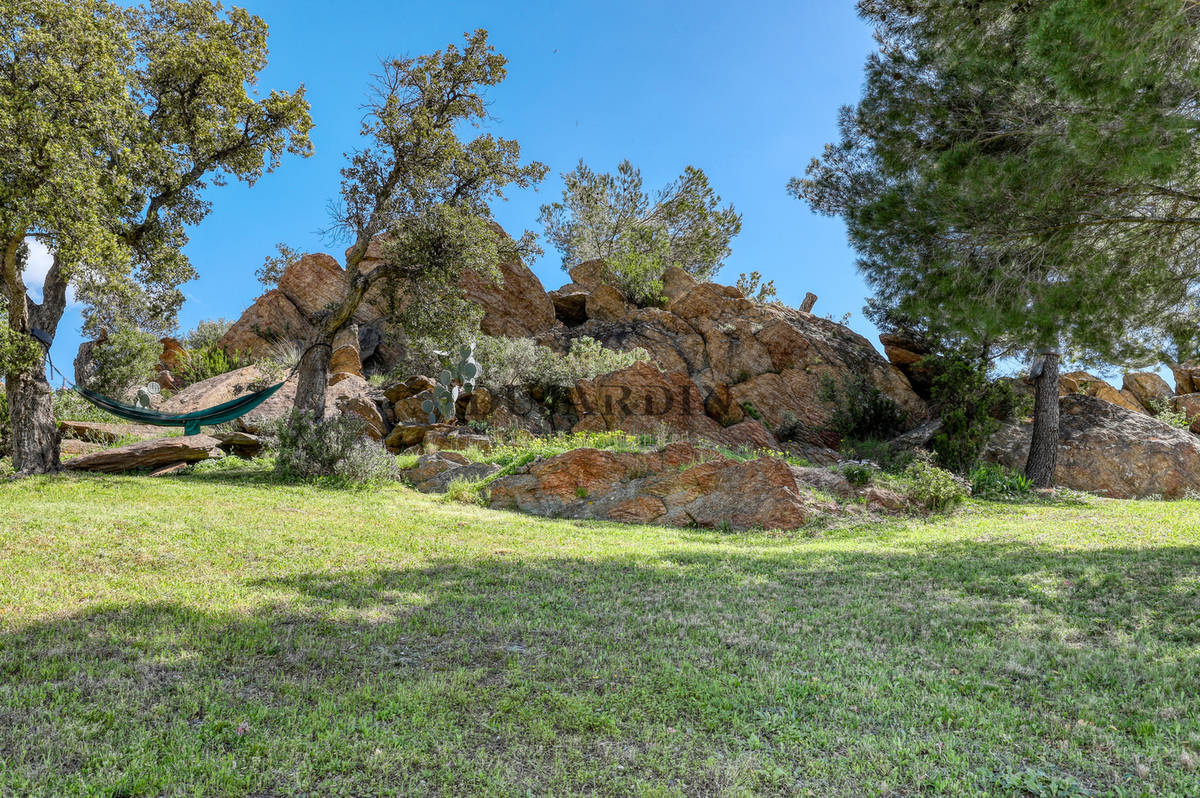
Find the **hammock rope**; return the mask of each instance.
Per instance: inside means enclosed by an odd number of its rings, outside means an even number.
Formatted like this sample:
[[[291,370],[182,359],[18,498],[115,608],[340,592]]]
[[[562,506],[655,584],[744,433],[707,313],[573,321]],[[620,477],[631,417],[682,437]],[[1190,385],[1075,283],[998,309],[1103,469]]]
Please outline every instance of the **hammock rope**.
[[[47,350],[47,363],[63,382],[91,404],[113,415],[126,420],[149,425],[169,427],[183,427],[185,435],[199,434],[202,426],[214,425],[234,420],[254,410],[273,396],[295,374],[304,358],[313,349],[320,346],[332,348],[329,344],[316,343],[306,349],[286,378],[282,381],[266,388],[246,394],[224,403],[183,414],[171,414],[126,404],[72,383],[54,365]]]

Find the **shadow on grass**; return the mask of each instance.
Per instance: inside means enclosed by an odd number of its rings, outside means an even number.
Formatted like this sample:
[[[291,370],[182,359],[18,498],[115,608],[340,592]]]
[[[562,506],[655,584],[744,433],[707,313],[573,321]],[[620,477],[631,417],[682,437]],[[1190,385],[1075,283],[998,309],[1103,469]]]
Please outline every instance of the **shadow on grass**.
[[[666,794],[774,793],[876,794],[884,781],[900,792],[992,793],[1001,775],[1036,767],[1094,790],[1125,788],[1139,763],[1151,766],[1140,786],[1166,794],[1189,794],[1197,775],[1177,766],[1181,747],[1200,741],[1200,546],[1052,553],[1019,544],[939,545],[895,554],[816,551],[773,555],[679,551],[653,559],[520,559],[498,552],[488,559],[442,560],[421,567],[311,572],[250,582],[258,610],[207,611],[165,602],[93,609],[0,635],[0,793],[215,794],[633,793],[653,785]]]

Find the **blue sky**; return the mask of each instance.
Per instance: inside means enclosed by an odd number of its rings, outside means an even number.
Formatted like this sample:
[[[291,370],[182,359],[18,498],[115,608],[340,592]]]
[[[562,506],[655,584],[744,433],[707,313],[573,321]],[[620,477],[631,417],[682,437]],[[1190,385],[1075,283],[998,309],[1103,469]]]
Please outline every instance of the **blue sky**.
[[[751,3],[695,2],[295,2],[248,0],[241,4],[270,24],[270,62],[258,87],[261,92],[306,84],[313,112],[315,155],[308,159],[290,158],[251,189],[239,184],[211,190],[213,213],[192,231],[187,251],[201,277],[184,287],[188,298],[179,318],[183,330],[208,317],[236,318],[262,290],[253,273],[281,240],[301,250],[341,253],[345,245],[326,242],[319,232],[328,224],[327,202],[335,196],[344,152],[357,146],[361,103],[381,57],[437,51],[477,27],[488,28],[493,45],[509,59],[507,80],[491,92],[494,134],[519,140],[525,158],[543,161],[552,171],[539,188],[514,193],[494,208],[496,219],[514,234],[537,228],[537,207],[560,197],[560,173],[572,169],[581,157],[596,170],[611,171],[625,157],[640,167],[648,189],[667,183],[691,163],[706,171],[715,190],[744,214],[743,230],[718,280],[732,283],[740,272],[755,270],[776,281],[782,300],[796,305],[810,289],[820,297],[815,311],[838,318],[852,312],[851,326],[876,342],[874,331],[861,312],[867,289],[857,273],[841,220],[818,217],[784,188],[835,135],[837,108],[859,97],[864,59],[874,45],[868,28],[855,16],[851,2],[760,0]],[[56,363],[69,364],[80,341],[78,313],[65,317],[53,353]],[[530,264],[548,290],[567,282],[555,250]]]

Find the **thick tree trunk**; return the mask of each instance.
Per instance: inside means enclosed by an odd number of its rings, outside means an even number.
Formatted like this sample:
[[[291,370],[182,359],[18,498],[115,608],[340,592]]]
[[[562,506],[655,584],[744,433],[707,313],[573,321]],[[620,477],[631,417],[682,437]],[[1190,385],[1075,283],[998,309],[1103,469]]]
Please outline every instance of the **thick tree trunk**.
[[[333,338],[335,334],[321,331],[313,340],[309,341],[300,361],[296,395],[293,407],[298,411],[310,414],[313,420],[323,420],[325,412],[325,400]]]
[[[45,374],[45,363],[39,358],[35,363],[10,370],[5,376],[5,387],[12,427],[12,455],[14,471],[22,475],[57,473],[60,469],[59,445],[60,437],[53,414],[53,394]],[[14,235],[5,243],[4,280],[9,326],[14,333],[32,340],[36,330],[40,346],[48,346],[47,341],[52,341],[66,306],[67,278],[62,264],[56,254],[42,286],[43,300],[39,305],[28,298],[25,285],[17,268],[15,248],[24,238]]]
[[[1058,452],[1060,419],[1059,400],[1059,353],[1052,351],[1041,353],[1040,367],[1035,367],[1035,399],[1032,438],[1025,473],[1036,488],[1052,488]]]
[[[14,470],[21,475],[55,473],[60,470],[59,448],[60,436],[53,414],[52,390],[46,379],[44,364],[38,363],[33,369],[6,374],[6,391],[12,426],[12,457]]]

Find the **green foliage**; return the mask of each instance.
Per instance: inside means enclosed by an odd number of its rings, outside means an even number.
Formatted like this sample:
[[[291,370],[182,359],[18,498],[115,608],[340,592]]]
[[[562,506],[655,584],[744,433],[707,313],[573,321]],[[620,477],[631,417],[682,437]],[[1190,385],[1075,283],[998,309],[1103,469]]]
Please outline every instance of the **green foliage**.
[[[999,427],[1001,419],[1011,417],[1021,400],[1010,381],[988,380],[985,366],[979,362],[957,355],[925,357],[920,365],[933,373],[931,398],[943,424],[932,440],[932,447],[938,464],[958,474],[968,474],[975,466],[990,437]]]
[[[819,394],[821,400],[834,406],[830,426],[843,440],[853,441],[872,440],[887,440],[902,432],[906,421],[905,414],[894,400],[884,394],[863,375],[849,375],[838,381],[828,377],[823,380]]]
[[[1032,489],[1032,483],[1025,475],[1003,466],[994,464],[983,464],[974,468],[970,473],[971,495],[975,497],[993,499],[1018,497],[1029,493]]]
[[[347,254],[347,300],[331,312],[330,336],[347,323],[366,293],[357,289],[380,285],[384,309],[408,340],[430,337],[440,349],[477,333],[481,311],[463,292],[463,282],[493,282],[499,278],[498,263],[537,251],[532,232],[513,242],[492,220],[491,204],[510,187],[527,188],[544,178],[546,165],[536,162],[521,164],[519,142],[485,133],[465,142],[457,133],[481,125],[489,116],[485,92],[506,77],[506,59],[489,44],[486,30],[466,34],[464,44],[426,55],[388,59],[377,77],[363,120],[364,145],[352,153],[342,170],[341,193],[333,227],[354,241]],[[358,269],[371,243],[381,236],[383,262],[366,274]]]
[[[644,190],[640,171],[627,160],[620,162],[616,174],[594,172],[581,160],[574,172],[562,174],[564,185],[562,201],[543,205],[540,216],[548,239],[562,254],[563,267],[567,270],[583,262],[599,259],[606,262],[605,279],[634,301],[643,304],[657,301],[661,294],[663,272],[674,265],[704,281],[714,276],[730,253],[730,242],[741,230],[741,217],[731,205],[722,208],[703,171],[689,164],[681,176],[651,197]]]
[[[214,344],[210,344],[199,349],[189,349],[180,366],[178,376],[186,386],[251,365],[253,361],[249,355],[237,352],[230,353]]]
[[[1169,398],[1163,398],[1151,402],[1152,414],[1161,421],[1177,428],[1184,429],[1189,429],[1194,419],[1187,414],[1185,410],[1176,408]]]
[[[737,279],[736,286],[747,299],[762,304],[777,302],[778,298],[774,280],[764,281],[762,274],[756,270],[749,273],[741,273]]]
[[[41,344],[31,337],[17,332],[10,328],[6,314],[0,311],[0,373],[22,371],[36,367],[44,359],[45,354]]]
[[[480,481],[474,481],[461,478],[454,478],[447,486],[441,497],[442,502],[486,506],[486,500],[484,487]]]
[[[199,321],[196,326],[182,337],[181,342],[185,348],[192,350],[202,350],[212,348],[228,331],[233,325],[232,321],[222,318]]]
[[[6,259],[29,236],[36,236],[54,255],[42,302],[29,322],[48,330],[60,319],[69,283],[84,304],[84,328],[89,334],[126,325],[159,331],[169,327],[182,298],[177,286],[195,275],[182,249],[187,240],[186,228],[203,220],[210,208],[204,193],[211,181],[233,178],[250,184],[277,166],[284,152],[309,155],[311,122],[303,92],[251,92],[267,56],[267,24],[237,7],[226,10],[216,3],[154,0],[135,8],[99,0],[41,0],[0,5],[0,63],[6,76],[4,100],[0,105],[0,151],[5,152],[5,179],[0,190],[0,247]],[[5,290],[13,298],[26,293],[19,270],[5,270]]]
[[[749,401],[744,401],[740,406],[744,413],[752,419],[761,421],[763,417],[760,411]]]
[[[269,289],[277,286],[285,271],[288,267],[301,259],[304,253],[297,250],[284,243],[278,243],[276,246],[277,254],[264,257],[264,264],[256,272],[256,277],[260,283]]]
[[[982,344],[1027,350],[1066,347],[1074,359],[1125,359],[1146,353],[1144,341],[1173,316],[1183,319],[1200,271],[1193,231],[1200,195],[1177,190],[1200,179],[1200,150],[1195,144],[1193,108],[1200,93],[1200,62],[1180,57],[1200,44],[1200,24],[1189,8],[1169,0],[1079,2],[1062,0],[1018,4],[862,0],[858,9],[875,30],[880,49],[867,60],[864,94],[858,104],[842,111],[840,136],[789,189],[821,212],[844,217],[862,269],[880,301],[934,328]]]
[[[547,389],[572,388],[580,379],[592,379],[649,359],[649,354],[641,347],[630,351],[608,349],[596,340],[586,336],[573,340],[567,354],[563,355],[528,338],[509,338],[482,336],[477,344],[476,353],[483,367],[482,385],[491,389],[498,390],[529,386],[540,386]]]
[[[851,485],[858,487],[862,487],[871,483],[874,472],[873,469],[868,466],[858,463],[845,463],[838,470],[841,475],[846,478]]]
[[[91,421],[103,423],[126,423],[121,419],[104,411],[87,401],[72,389],[66,387],[55,390],[53,398],[53,413],[56,421],[72,420],[77,421]]]
[[[90,389],[123,402],[134,386],[145,384],[153,379],[161,351],[161,344],[156,336],[130,327],[122,327],[109,332],[107,339],[94,345],[91,356],[96,368],[87,383]]]
[[[422,401],[422,407],[429,415],[429,423],[433,424],[439,422],[446,423],[453,422],[457,415],[456,404],[460,396],[471,393],[483,371],[474,356],[474,344],[458,349],[458,358],[451,367],[441,372],[433,390],[433,398]]]
[[[895,474],[902,473],[916,457],[918,453],[912,448],[895,444],[888,441],[874,440],[842,441],[841,452],[850,458],[875,464],[884,472]]]
[[[365,436],[365,421],[352,414],[337,414],[315,422],[310,414],[295,411],[275,425],[273,446],[276,450],[275,473],[280,479],[305,481],[316,480],[344,486],[370,486],[393,482],[399,478],[399,470],[395,460],[378,444]]]
[[[946,512],[956,506],[969,495],[968,486],[953,474],[938,467],[920,458],[911,461],[902,474],[902,480],[905,493],[911,502],[930,512]]]

